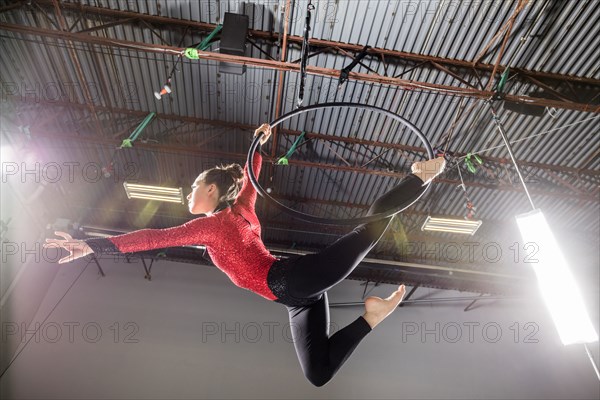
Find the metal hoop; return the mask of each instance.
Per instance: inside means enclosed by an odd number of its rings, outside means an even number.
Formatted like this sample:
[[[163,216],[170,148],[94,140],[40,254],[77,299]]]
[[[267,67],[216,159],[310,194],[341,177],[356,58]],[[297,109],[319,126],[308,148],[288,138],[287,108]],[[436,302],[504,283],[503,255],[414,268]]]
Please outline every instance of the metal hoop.
[[[269,195],[260,185],[257,180],[252,167],[254,155],[256,149],[264,133],[264,131],[252,141],[247,157],[248,173],[251,183],[260,195],[279,209],[297,218],[310,222],[331,225],[355,225],[362,224],[379,220],[392,216],[404,210],[409,207],[417,201],[426,193],[429,188],[430,184],[426,184],[426,189],[411,203],[407,206],[394,208],[382,213],[349,219],[338,219],[322,218],[300,212],[292,209],[280,203]],[[291,117],[313,110],[342,107],[369,109],[384,114],[393,119],[400,122],[418,136],[425,148],[430,159],[434,159],[434,154],[430,143],[421,131],[411,123],[402,117],[385,109],[376,106],[353,103],[339,102],[334,103],[329,103],[317,104],[297,109],[282,116],[270,123],[271,128],[273,128]]]

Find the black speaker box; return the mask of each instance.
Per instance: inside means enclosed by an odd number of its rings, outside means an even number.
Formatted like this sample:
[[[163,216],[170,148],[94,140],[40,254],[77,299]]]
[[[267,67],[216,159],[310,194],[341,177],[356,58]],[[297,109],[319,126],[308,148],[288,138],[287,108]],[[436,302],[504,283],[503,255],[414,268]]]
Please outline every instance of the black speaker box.
[[[249,24],[249,17],[246,15],[230,13],[225,13],[220,43],[220,53],[241,56],[245,56],[246,40]],[[243,65],[221,62],[219,65],[219,72],[224,73],[243,74],[247,68]]]

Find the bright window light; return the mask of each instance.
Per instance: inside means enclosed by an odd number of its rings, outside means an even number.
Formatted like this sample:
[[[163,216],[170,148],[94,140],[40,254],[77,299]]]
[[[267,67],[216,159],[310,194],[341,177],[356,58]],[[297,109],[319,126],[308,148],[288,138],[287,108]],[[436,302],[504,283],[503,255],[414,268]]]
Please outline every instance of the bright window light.
[[[133,198],[177,203],[184,204],[183,192],[182,188],[168,188],[156,186],[135,184],[124,182],[124,188],[129,199]]]
[[[516,216],[517,221],[524,243],[533,243],[538,251],[532,256],[535,260],[532,265],[537,277],[540,291],[554,321],[563,344],[586,343],[598,341],[598,336],[592,324],[573,276],[554,236],[541,210],[537,209],[534,211]]]
[[[445,218],[428,216],[422,227],[422,231],[435,231],[457,233],[473,235],[481,225],[483,221],[477,220],[470,220],[455,218]]]

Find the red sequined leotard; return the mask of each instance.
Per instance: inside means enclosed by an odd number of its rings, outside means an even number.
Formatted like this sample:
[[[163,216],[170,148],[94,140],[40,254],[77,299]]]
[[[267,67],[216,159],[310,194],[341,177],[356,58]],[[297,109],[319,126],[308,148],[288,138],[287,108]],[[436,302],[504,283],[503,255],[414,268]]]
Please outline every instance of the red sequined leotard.
[[[86,239],[85,241],[95,252],[120,253],[137,252],[161,248],[189,245],[205,245],[209,254],[215,265],[227,275],[235,285],[252,291],[271,301],[277,298],[269,288],[267,278],[270,267],[276,259],[266,248],[261,239],[261,227],[255,211],[255,203],[258,195],[249,179],[246,165],[244,169],[243,185],[236,200],[232,205],[210,216],[197,218],[179,226],[165,229],[144,229],[108,238],[100,238]],[[258,152],[254,156],[253,170],[257,178],[260,173],[262,158]]]

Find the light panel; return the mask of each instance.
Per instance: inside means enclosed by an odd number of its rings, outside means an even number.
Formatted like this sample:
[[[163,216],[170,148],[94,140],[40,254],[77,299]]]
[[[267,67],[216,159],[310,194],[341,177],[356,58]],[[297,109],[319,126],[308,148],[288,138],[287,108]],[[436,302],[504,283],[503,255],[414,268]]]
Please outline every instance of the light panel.
[[[541,210],[535,209],[534,211],[516,216],[518,226],[525,244],[532,243],[535,247],[536,252],[532,256],[531,262],[537,277],[539,289],[557,328],[561,340],[565,345],[575,343],[586,343],[598,341],[598,336],[591,322],[581,295],[567,262]]]
[[[125,182],[123,183],[128,199],[133,199],[131,198],[150,200],[170,202],[185,204],[183,195],[183,191],[181,187],[177,188],[169,188],[157,186],[136,184]]]
[[[421,229],[423,231],[434,231],[456,233],[472,235],[475,233],[482,224],[482,220],[469,220],[456,218],[436,217],[428,216]]]

